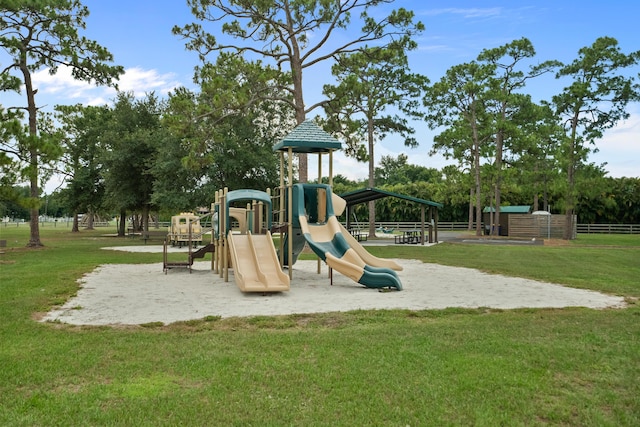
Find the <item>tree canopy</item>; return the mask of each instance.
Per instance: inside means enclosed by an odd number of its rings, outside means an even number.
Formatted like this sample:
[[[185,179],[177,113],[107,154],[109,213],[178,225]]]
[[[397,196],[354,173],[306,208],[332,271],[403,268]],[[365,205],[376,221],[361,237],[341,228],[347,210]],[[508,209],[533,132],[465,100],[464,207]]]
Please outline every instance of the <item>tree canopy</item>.
[[[206,62],[211,53],[231,52],[253,58],[264,59],[274,68],[288,75],[290,84],[281,87],[288,93],[284,97],[270,99],[288,104],[295,112],[296,123],[301,124],[309,112],[322,105],[324,100],[309,106],[305,104],[303,85],[303,72],[317,64],[332,60],[339,55],[351,53],[370,43],[383,48],[399,38],[415,35],[424,29],[423,23],[413,23],[414,12],[403,9],[394,10],[382,18],[377,18],[375,13],[370,13],[377,6],[392,4],[393,0],[283,0],[269,1],[235,0],[230,2],[222,0],[186,0],[197,22],[181,26],[174,26],[173,33],[187,39],[187,48],[198,52],[202,61]],[[306,153],[299,156],[299,180],[306,183],[308,177]],[[361,32],[356,37],[346,33],[347,28],[352,27],[356,21],[361,25]],[[208,24],[216,29],[221,28],[224,37],[216,38],[204,24]]]
[[[8,141],[0,140],[6,146],[3,150],[30,183],[30,223],[31,231],[28,246],[36,247],[41,245],[38,220],[38,202],[40,194],[39,179],[39,170],[43,159],[50,159],[63,153],[55,139],[38,130],[38,108],[35,97],[38,89],[33,86],[32,73],[41,69],[47,69],[49,73],[55,74],[61,66],[70,68],[73,78],[101,85],[112,85],[123,71],[123,67],[110,65],[114,58],[107,49],[97,43],[81,35],[78,30],[85,28],[85,19],[89,14],[88,8],[82,5],[79,0],[41,0],[28,2],[3,2],[0,18],[0,45],[10,58],[9,62],[1,71],[3,89],[20,90],[16,85],[18,81],[24,86],[26,101],[26,105],[9,107],[27,111],[28,127],[26,132],[15,133]]]

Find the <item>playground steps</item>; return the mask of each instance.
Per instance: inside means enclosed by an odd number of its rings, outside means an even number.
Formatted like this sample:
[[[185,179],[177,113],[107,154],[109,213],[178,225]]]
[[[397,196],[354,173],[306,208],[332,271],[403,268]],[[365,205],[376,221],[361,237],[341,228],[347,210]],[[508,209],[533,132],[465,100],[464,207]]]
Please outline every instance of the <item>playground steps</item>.
[[[194,252],[189,251],[188,257],[188,261],[168,261],[167,250],[167,243],[165,240],[164,251],[163,271],[166,274],[170,268],[188,268],[190,273],[192,264],[193,266],[194,259],[199,258],[204,258],[205,254],[209,253],[213,253],[215,250],[215,246],[212,242],[206,245]]]
[[[213,243],[209,243],[196,251],[190,254],[190,259],[192,264],[195,258],[204,258],[204,256],[208,253],[213,253],[215,250],[215,246]]]
[[[163,270],[166,275],[168,271],[168,270],[172,268],[188,268],[190,273],[191,273],[191,266],[193,262],[187,262],[171,262],[165,261],[163,266]]]

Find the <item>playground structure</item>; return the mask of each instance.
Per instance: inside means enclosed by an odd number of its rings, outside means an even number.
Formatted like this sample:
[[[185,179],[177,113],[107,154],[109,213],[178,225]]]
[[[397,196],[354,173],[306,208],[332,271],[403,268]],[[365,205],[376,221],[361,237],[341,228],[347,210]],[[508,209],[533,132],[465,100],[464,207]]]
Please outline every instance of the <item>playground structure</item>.
[[[328,266],[330,279],[334,270],[366,287],[403,289],[397,273],[403,268],[393,261],[379,258],[372,255],[344,228],[337,218],[345,211],[346,201],[332,192],[333,170],[332,160],[333,151],[341,148],[341,143],[310,121],[304,121],[273,148],[280,154],[280,185],[274,192],[244,189],[230,191],[226,188],[216,191],[210,214],[212,219],[211,243],[207,245],[208,251],[212,253],[212,270],[228,281],[231,267],[236,285],[244,292],[277,292],[288,291],[293,277],[293,266],[302,250],[307,246],[318,256],[318,274],[323,261]],[[329,184],[296,184],[293,180],[293,165],[294,153],[307,153],[318,154],[318,182],[322,182],[322,154],[329,154]],[[194,241],[193,227],[188,231],[187,240]],[[272,238],[272,234],[278,237],[278,250]],[[193,261],[190,244],[189,267]],[[197,220],[191,219],[185,223],[192,225]],[[167,267],[165,249],[165,272]],[[286,267],[288,274],[283,273]]]
[[[227,281],[229,267],[234,268],[234,277],[239,288],[246,292],[277,292],[288,288],[293,276],[293,266],[307,244],[318,257],[318,274],[321,260],[328,265],[330,278],[334,270],[366,287],[403,289],[397,273],[403,268],[393,261],[374,257],[347,231],[337,219],[345,210],[346,202],[332,192],[333,176],[333,152],[343,145],[309,120],[298,126],[273,149],[280,153],[280,185],[273,193],[254,190],[218,190],[213,208],[214,220],[215,261],[212,269]],[[318,154],[318,182],[322,182],[322,154],[329,154],[329,185],[319,184],[294,184],[293,179],[293,155],[300,152]],[[278,236],[279,247],[276,252],[270,233]],[[250,202],[246,208],[234,207],[237,202]],[[235,230],[230,225],[233,218],[238,226]],[[285,266],[288,271],[288,276],[283,273]]]

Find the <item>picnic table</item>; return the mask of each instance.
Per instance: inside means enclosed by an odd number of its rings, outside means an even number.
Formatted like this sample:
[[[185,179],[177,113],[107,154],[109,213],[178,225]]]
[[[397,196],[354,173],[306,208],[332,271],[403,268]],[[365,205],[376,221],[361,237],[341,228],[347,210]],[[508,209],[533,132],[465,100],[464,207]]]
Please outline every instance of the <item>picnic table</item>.
[[[360,229],[356,229],[352,228],[350,230],[349,228],[349,233],[355,238],[356,238],[358,242],[362,241],[366,241],[368,237],[368,234],[363,233]]]
[[[422,242],[423,236],[421,230],[417,229],[411,229],[409,230],[402,230],[402,234],[394,236],[395,244],[417,244]]]

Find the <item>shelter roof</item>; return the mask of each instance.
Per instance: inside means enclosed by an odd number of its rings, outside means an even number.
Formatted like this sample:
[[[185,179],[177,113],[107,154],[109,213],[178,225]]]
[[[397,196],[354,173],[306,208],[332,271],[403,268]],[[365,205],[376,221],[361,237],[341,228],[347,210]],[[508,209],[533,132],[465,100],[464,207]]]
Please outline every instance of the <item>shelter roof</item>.
[[[530,213],[530,206],[500,206],[500,212],[503,213],[513,213],[526,214]],[[483,209],[483,213],[495,212],[495,208],[493,207],[486,207]]]
[[[347,206],[358,205],[356,204],[364,203],[386,197],[393,197],[406,200],[420,204],[431,206],[442,209],[443,205],[439,203],[401,194],[388,191],[377,188],[365,188],[356,190],[339,195],[347,201]]]
[[[323,153],[341,149],[342,143],[322,129],[311,120],[307,120],[297,126],[284,138],[273,146],[273,151],[284,151],[291,147],[293,152],[298,153]]]

